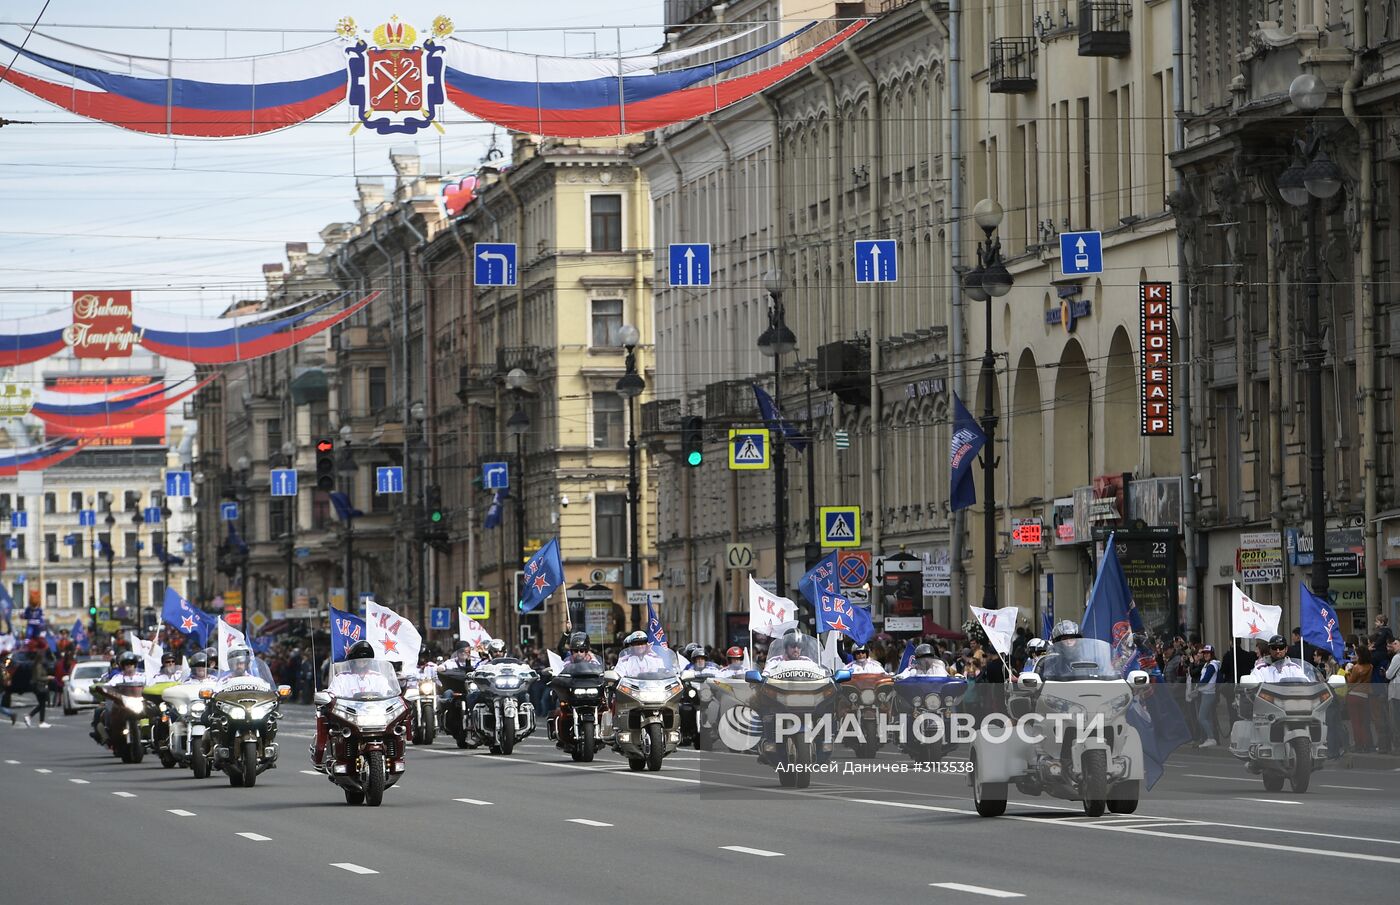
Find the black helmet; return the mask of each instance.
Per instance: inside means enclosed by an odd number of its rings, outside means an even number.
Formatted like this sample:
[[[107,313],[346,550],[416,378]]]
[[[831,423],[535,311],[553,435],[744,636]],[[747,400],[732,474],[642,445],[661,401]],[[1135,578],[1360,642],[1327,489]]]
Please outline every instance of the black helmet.
[[[162,654],[161,660],[161,664],[164,665],[168,663],[174,663],[176,659],[173,653],[167,651]]]
[[[1287,643],[1281,635],[1274,634],[1268,641],[1268,645],[1270,648],[1279,647],[1287,648]]]
[[[142,664],[142,659],[139,655],[132,651],[127,651],[122,653],[118,659],[118,662],[121,667],[129,666],[138,666]]]
[[[932,645],[925,643],[917,646],[914,651],[913,655],[915,659],[926,657],[934,657],[936,654]]]
[[[192,669],[208,667],[208,656],[201,651],[196,653],[189,658],[189,667]]]
[[[585,632],[579,631],[571,634],[569,638],[569,650],[575,652],[586,652],[591,650],[588,636]]]
[[[453,654],[459,651],[470,649],[470,644],[464,639],[459,639],[454,644],[452,650]]]
[[[375,654],[373,646],[367,641],[361,640],[353,644],[346,653],[346,660],[365,659],[375,659]]]

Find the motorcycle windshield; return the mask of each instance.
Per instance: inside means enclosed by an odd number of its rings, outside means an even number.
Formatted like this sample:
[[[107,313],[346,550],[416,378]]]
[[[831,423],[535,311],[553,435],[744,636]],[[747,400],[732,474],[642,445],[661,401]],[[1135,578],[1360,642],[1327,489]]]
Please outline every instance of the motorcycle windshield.
[[[816,639],[811,636],[794,632],[773,640],[768,648],[765,671],[771,673],[779,664],[790,663],[813,669],[820,669],[820,649]]]
[[[578,677],[589,676],[601,676],[604,670],[603,665],[595,661],[585,661],[579,662],[567,661],[557,675]]]
[[[244,661],[234,660],[227,669],[220,672],[218,678],[218,687],[220,691],[230,690],[271,691],[276,687],[271,673],[266,663],[255,658]]]
[[[1088,680],[1114,680],[1122,678],[1122,670],[1113,663],[1113,648],[1105,641],[1085,638],[1064,639],[1052,644],[1048,653],[1038,661],[1035,671],[1044,679],[1059,681]]]
[[[356,659],[336,663],[331,665],[328,691],[337,698],[359,701],[370,701],[397,697],[401,691],[394,669],[386,660]]]
[[[626,650],[619,658],[616,669],[620,676],[644,680],[664,680],[674,678],[678,675],[678,660],[675,653],[668,648],[654,645],[644,651],[640,656]]]

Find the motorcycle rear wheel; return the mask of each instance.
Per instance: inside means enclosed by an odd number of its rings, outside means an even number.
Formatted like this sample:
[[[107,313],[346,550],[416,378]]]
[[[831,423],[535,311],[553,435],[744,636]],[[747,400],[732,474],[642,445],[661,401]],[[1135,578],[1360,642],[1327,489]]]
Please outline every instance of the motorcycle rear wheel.
[[[654,723],[645,727],[648,739],[648,750],[646,760],[646,769],[655,772],[661,769],[665,751],[665,740],[664,731],[660,725]]]
[[[1263,784],[1266,791],[1271,792],[1277,792],[1282,790],[1285,782],[1285,776],[1282,772],[1265,771],[1262,775]]]
[[[157,755],[163,768],[172,768],[177,765],[177,760],[173,752],[166,748],[162,748],[158,750]]]
[[[583,762],[593,762],[596,746],[596,726],[591,723],[585,723],[582,727],[582,736],[579,760]]]
[[[243,743],[242,760],[242,786],[247,787],[253,787],[256,783],[258,759],[258,746],[256,740],[248,740]]]
[[[373,751],[367,755],[368,775],[364,798],[367,805],[373,807],[377,807],[381,805],[385,788],[385,764],[383,752]]]
[[[1140,797],[1140,781],[1136,780],[1119,782],[1111,789],[1107,807],[1112,814],[1131,814],[1135,812],[1138,806]]]
[[[972,760],[972,774],[971,779],[975,809],[980,817],[998,817],[1004,815],[1007,804],[1007,783],[985,783],[979,782],[980,770],[974,753]]]
[[[640,772],[644,770],[646,766],[646,761],[644,758],[636,757],[628,757],[628,764],[631,771],[636,772]]]
[[[454,737],[456,744],[459,749],[466,749],[468,746],[467,738],[465,734],[459,734]]]

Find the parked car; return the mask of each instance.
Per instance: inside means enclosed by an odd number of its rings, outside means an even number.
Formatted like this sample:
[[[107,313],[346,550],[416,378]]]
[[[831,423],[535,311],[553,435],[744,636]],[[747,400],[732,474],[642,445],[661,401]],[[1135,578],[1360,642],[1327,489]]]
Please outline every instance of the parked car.
[[[97,659],[78,661],[64,684],[62,706],[65,715],[73,715],[81,709],[91,708],[95,705],[90,685],[106,676],[110,668],[108,661]]]

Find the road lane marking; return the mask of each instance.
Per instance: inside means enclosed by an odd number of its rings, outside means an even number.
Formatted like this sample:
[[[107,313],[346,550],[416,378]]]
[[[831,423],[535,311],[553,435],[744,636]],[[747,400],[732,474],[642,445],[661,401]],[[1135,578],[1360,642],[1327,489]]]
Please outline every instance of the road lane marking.
[[[584,826],[597,827],[610,827],[614,826],[613,824],[581,818],[571,818],[566,821]]]
[[[328,865],[356,874],[365,875],[379,874],[378,871],[348,862],[339,862]]]
[[[298,772],[300,772],[303,774],[315,776],[322,775],[320,771],[312,770],[302,770]]]
[[[999,898],[1007,898],[1024,897],[1024,894],[986,887],[949,882],[947,883],[930,883],[929,886],[940,888]]]
[[[17,760],[7,759],[4,763],[11,765],[19,765],[21,762]]]
[[[167,812],[173,815],[181,817],[192,817],[197,815],[193,812],[181,809],[167,809]]]
[[[455,798],[454,801],[473,805],[486,806],[492,805],[492,802],[469,798]]]
[[[132,793],[124,791],[118,791],[111,793],[115,796],[125,798],[133,798],[137,797],[135,793]]]
[[[1378,792],[1384,789],[1373,787],[1362,787],[1346,785],[1320,784],[1320,788],[1325,788],[1343,790],[1372,791]]]
[[[1294,805],[1302,805],[1300,801],[1280,799],[1260,798],[1239,797],[1235,800],[1240,800],[1275,804]]]
[[[734,852],[762,857],[780,857],[785,856],[783,853],[742,846],[731,845],[729,846],[721,846],[720,849]]]
[[[239,832],[235,835],[251,841],[262,842],[271,841],[271,838],[257,833],[249,832]]]
[[[1252,783],[1258,782],[1257,778],[1224,776],[1188,773],[1182,776],[1192,778],[1200,778],[1221,781]]]
[[[79,784],[90,784],[88,780],[76,778],[70,778],[69,781],[70,783]]]
[[[44,774],[48,774],[52,773],[52,769],[42,768],[36,768],[35,771],[37,773]]]

